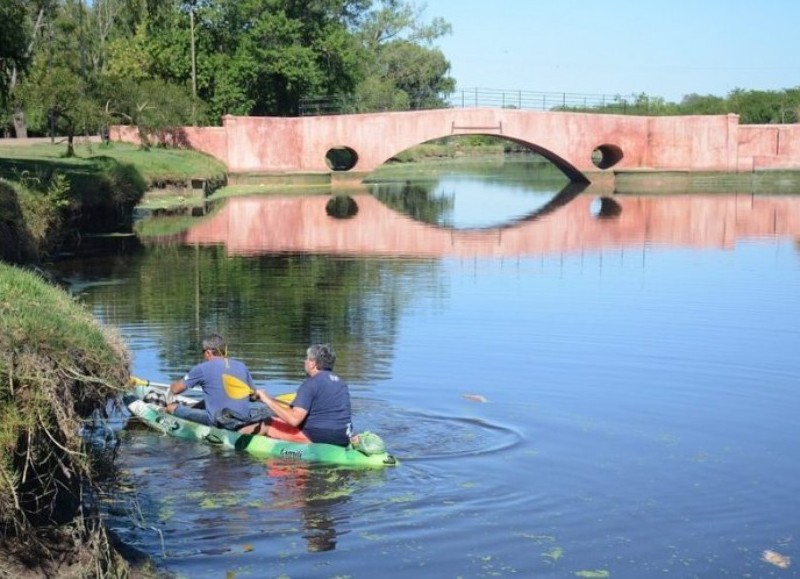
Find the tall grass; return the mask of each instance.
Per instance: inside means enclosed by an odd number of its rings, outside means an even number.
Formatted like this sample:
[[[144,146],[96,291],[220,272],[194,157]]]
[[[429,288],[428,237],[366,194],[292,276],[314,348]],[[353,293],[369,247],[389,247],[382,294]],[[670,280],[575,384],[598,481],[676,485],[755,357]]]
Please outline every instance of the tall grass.
[[[35,274],[12,266],[0,264],[0,531],[0,560],[11,557],[44,570],[54,563],[59,554],[53,549],[55,535],[57,545],[90,552],[89,567],[109,570],[118,565],[101,525],[85,516],[89,511],[81,511],[84,490],[93,486],[92,464],[84,450],[79,432],[82,420],[124,388],[129,375],[130,358],[124,345],[115,332],[100,325],[89,312],[59,288],[50,285]]]

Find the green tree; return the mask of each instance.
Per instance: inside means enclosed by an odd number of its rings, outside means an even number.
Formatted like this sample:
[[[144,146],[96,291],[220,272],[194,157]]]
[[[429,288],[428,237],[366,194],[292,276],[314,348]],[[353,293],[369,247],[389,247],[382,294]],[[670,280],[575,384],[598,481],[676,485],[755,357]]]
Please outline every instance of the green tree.
[[[12,114],[15,133],[18,138],[27,138],[27,127],[24,108],[21,102],[15,98],[15,92],[32,60],[37,41],[45,24],[54,10],[56,0],[27,1],[23,0],[5,0],[0,7],[0,37],[3,41],[0,45],[0,94],[0,109]]]
[[[725,98],[711,95],[699,95],[694,93],[689,95],[684,96],[680,104],[681,114],[702,115],[724,114],[728,112],[728,107]]]
[[[0,107],[6,111],[9,103],[9,92],[20,70],[24,69],[28,60],[28,46],[30,41],[31,29],[24,0],[5,0],[0,6],[0,47]]]
[[[440,50],[420,46],[409,41],[396,41],[386,46],[382,52],[383,65],[386,71],[386,77],[399,91],[408,96],[409,108],[413,110],[442,107],[444,103],[444,96],[451,94],[455,88],[455,80],[448,76],[450,65]]]
[[[439,49],[432,46],[435,40],[451,32],[450,25],[438,17],[429,24],[423,24],[421,15],[422,10],[406,0],[381,0],[376,8],[366,15],[359,29],[359,35],[366,55],[364,80],[357,86],[356,97],[360,111],[385,110],[412,110],[445,106],[446,97],[455,90],[455,80],[448,76],[450,64]]]
[[[20,88],[20,93],[28,111],[33,111],[35,117],[46,118],[62,134],[67,135],[67,156],[74,156],[74,137],[79,134],[90,134],[98,132],[104,123],[104,116],[96,101],[89,96],[88,86],[80,76],[62,64],[51,67],[41,64],[34,69]]]
[[[740,121],[744,124],[769,124],[791,122],[797,122],[796,111],[800,101],[797,100],[799,90],[789,91],[746,91],[742,89],[736,89],[727,96],[730,110],[740,115]]]
[[[168,83],[160,79],[135,80],[131,78],[108,77],[101,91],[105,98],[105,112],[110,122],[120,122],[137,126],[141,147],[148,150],[154,143],[161,146],[182,142],[181,128],[192,123],[194,113],[200,113],[202,105],[193,99],[188,88]]]
[[[297,115],[301,96],[311,93],[325,93],[352,90],[359,62],[358,45],[348,30],[364,0],[326,0],[311,2],[284,0],[215,0],[184,2],[173,0],[170,11],[151,11],[148,27],[148,50],[153,61],[152,74],[174,83],[185,84],[192,78],[191,23],[194,22],[195,67],[198,96],[208,103],[211,116],[218,118],[224,114]]]
[[[104,76],[115,81],[127,80],[138,82],[150,78],[150,72],[153,67],[153,60],[147,49],[146,20],[137,26],[133,34],[129,36],[119,36],[109,41],[107,45],[106,58],[106,66],[104,72]]]
[[[35,22],[29,46],[31,55],[29,68],[13,90],[11,95],[15,109],[15,127],[18,137],[26,137],[29,128],[41,134],[55,127],[65,130],[68,137],[68,155],[72,152],[73,137],[91,126],[97,126],[97,107],[90,104],[94,78],[88,61],[87,22],[87,11],[82,1],[67,0],[55,1],[29,2],[29,16],[35,15]]]

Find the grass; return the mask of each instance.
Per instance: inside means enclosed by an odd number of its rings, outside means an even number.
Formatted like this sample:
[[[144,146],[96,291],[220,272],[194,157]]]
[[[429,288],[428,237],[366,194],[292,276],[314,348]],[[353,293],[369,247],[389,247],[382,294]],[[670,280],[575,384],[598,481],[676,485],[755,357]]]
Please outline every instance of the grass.
[[[132,144],[117,142],[108,145],[98,144],[75,144],[75,157],[65,157],[66,147],[62,144],[35,144],[24,146],[0,146],[0,172],[5,172],[6,168],[48,166],[68,172],[80,172],[96,164],[97,160],[103,158],[113,159],[117,163],[135,167],[148,184],[154,184],[169,182],[183,183],[194,178],[211,180],[224,179],[226,170],[223,163],[205,154],[186,150],[155,148],[145,151]]]
[[[34,273],[0,263],[0,529],[0,561],[17,560],[45,571],[59,557],[53,546],[92,554],[86,563],[90,568],[117,566],[101,524],[88,523],[79,509],[83,501],[84,485],[93,486],[93,464],[86,452],[78,430],[83,420],[124,388],[129,375],[130,357],[117,333],[100,325],[88,310],[59,288],[51,285]]]

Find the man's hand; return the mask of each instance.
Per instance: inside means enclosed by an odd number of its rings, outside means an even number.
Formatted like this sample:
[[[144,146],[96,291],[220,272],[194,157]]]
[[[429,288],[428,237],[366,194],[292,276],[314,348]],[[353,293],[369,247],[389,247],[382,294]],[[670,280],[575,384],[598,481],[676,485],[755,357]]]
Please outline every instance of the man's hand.
[[[265,389],[256,389],[253,393],[254,400],[260,401],[261,402],[268,406],[271,398]]]

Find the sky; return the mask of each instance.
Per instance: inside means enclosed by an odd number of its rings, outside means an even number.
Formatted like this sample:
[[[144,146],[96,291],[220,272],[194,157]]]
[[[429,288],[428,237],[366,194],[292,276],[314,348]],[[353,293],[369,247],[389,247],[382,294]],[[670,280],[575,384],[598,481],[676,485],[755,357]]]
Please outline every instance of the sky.
[[[800,0],[676,0],[656,2],[648,0],[616,0],[609,2],[592,0],[419,0],[414,3],[423,8],[422,20],[428,23],[438,16],[451,24],[453,33],[434,42],[451,64],[450,75],[456,79],[458,90],[480,88],[489,89],[627,96],[643,94],[677,103],[688,94],[726,96],[733,90],[779,90],[800,87]]]

